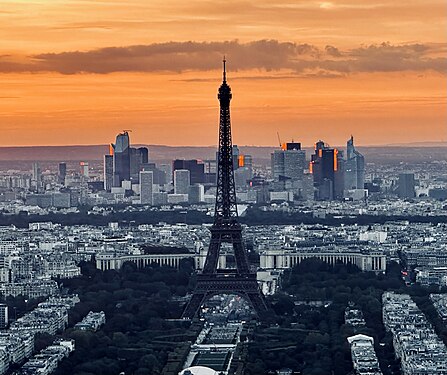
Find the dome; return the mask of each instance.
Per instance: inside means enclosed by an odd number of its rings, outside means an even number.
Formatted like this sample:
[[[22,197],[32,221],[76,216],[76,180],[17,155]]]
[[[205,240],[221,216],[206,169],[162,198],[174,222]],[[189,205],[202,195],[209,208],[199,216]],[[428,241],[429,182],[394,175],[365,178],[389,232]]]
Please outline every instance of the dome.
[[[195,366],[184,369],[178,374],[180,375],[189,375],[189,373],[193,375],[218,375],[218,372],[210,368],[202,366]]]

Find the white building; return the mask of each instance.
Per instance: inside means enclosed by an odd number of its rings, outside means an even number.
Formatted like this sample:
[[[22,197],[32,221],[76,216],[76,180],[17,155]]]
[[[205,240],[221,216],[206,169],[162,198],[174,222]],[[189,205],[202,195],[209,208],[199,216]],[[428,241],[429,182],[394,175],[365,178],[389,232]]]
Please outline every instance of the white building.
[[[382,375],[377,357],[374,348],[374,338],[361,334],[357,335],[348,337],[347,339],[350,345],[351,349],[351,355],[353,364],[356,374],[363,375]]]
[[[288,249],[265,249],[260,251],[260,268],[264,270],[275,269],[277,270],[291,268],[300,263],[305,259],[312,258],[317,258],[329,264],[334,265],[338,262],[353,264],[360,268],[363,271],[386,272],[386,255],[380,252],[376,252],[342,251],[328,251],[318,250],[314,251],[311,249],[306,250]]]

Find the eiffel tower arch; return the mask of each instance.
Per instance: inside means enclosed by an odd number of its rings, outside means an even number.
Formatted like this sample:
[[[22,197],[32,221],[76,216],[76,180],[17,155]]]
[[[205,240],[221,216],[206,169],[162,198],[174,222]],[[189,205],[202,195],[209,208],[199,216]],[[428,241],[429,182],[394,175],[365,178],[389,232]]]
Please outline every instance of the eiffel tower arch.
[[[182,317],[186,319],[191,319],[199,313],[200,308],[206,300],[217,294],[235,294],[239,295],[249,302],[256,313],[260,316],[268,310],[262,293],[258,285],[255,272],[251,271],[242,236],[242,228],[239,222],[236,201],[236,194],[234,178],[230,112],[230,101],[232,97],[231,89],[226,80],[226,60],[223,59],[223,81],[218,92],[218,97],[220,104],[219,142],[218,159],[217,186],[214,221],[211,230],[211,238],[208,251],[202,273],[197,275],[197,283],[191,299],[184,310]],[[224,242],[233,246],[236,269],[218,269],[218,261],[221,247]]]

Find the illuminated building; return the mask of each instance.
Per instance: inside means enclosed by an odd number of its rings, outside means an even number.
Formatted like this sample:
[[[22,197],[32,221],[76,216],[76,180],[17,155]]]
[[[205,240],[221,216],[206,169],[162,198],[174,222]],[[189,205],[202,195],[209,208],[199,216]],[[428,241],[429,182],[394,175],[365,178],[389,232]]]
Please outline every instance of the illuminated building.
[[[315,198],[319,200],[332,200],[336,198],[340,199],[343,197],[344,183],[344,162],[342,152],[337,149],[328,146],[321,140],[315,144],[315,152],[311,157],[310,169],[313,175],[314,182],[314,186],[316,189]]]
[[[280,150],[275,150],[271,155],[271,165],[274,182],[273,186],[275,191],[292,191],[298,197],[302,197],[306,194],[303,193],[304,190],[303,179],[306,162],[305,150],[301,150],[301,144],[296,142],[292,142],[283,144]]]

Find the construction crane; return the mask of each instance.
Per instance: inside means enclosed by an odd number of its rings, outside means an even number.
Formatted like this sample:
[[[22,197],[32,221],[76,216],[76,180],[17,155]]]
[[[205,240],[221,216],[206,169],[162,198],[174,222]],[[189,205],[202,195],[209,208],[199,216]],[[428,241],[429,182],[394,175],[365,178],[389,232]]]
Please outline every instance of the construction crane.
[[[278,142],[279,142],[279,146],[281,150],[285,150],[286,146],[285,148],[285,143],[282,143],[281,141],[279,132],[277,132]]]

